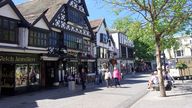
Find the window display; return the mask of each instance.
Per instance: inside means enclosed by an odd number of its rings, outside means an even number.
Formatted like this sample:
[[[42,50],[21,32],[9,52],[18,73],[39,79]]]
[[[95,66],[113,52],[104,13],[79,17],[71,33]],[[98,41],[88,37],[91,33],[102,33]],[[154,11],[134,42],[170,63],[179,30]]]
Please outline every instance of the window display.
[[[27,82],[28,72],[28,68],[27,64],[17,64],[16,66],[15,79],[15,83],[16,87],[18,87],[27,86]]]
[[[35,64],[30,64],[29,67],[29,85],[38,85],[39,83],[39,77],[40,79],[39,72],[39,65]]]

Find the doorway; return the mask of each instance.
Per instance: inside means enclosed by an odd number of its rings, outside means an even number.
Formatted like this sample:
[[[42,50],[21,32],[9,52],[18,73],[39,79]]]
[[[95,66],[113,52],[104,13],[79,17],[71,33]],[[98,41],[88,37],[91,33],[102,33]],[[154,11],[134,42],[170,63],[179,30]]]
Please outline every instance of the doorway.
[[[14,95],[15,85],[15,64],[2,64],[1,66],[0,64],[1,82],[1,95],[7,95],[11,96],[9,95]]]

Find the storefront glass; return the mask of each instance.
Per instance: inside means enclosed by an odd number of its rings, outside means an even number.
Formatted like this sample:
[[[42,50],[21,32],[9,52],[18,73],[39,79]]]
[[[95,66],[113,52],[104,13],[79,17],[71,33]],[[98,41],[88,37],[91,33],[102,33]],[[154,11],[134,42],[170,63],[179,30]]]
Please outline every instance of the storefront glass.
[[[40,74],[39,76],[39,71],[40,69],[38,64],[29,64],[29,85],[38,85],[39,84]]]
[[[16,87],[20,87],[27,86],[28,72],[28,65],[26,64],[18,64],[16,65],[15,80],[15,85]]]

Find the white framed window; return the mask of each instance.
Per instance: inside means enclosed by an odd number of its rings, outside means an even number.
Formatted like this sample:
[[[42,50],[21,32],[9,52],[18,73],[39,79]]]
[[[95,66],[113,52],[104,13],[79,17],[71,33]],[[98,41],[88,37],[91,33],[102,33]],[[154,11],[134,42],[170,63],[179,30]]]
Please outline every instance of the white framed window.
[[[183,50],[178,50],[177,53],[177,57],[185,56],[184,55]]]

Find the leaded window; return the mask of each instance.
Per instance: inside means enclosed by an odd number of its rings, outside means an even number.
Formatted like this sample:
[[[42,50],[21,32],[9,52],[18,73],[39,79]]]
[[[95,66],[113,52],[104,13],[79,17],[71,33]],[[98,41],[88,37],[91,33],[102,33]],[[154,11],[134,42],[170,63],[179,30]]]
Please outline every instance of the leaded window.
[[[82,37],[80,37],[76,34],[75,33],[71,33],[65,32],[64,35],[64,45],[68,47],[69,48],[80,50],[84,49],[83,48],[83,41]]]
[[[60,34],[57,32],[52,31],[49,36],[49,40],[48,38],[49,42],[48,45],[49,43],[49,46],[55,47],[59,46],[58,45]]]
[[[83,40],[83,51],[87,52],[91,52],[91,42],[88,40]]]
[[[122,58],[126,58],[126,47],[125,46],[121,46],[121,54]]]
[[[83,27],[87,26],[86,25],[83,14],[82,14],[75,10],[71,8],[68,8],[68,20],[73,23],[77,24]]]
[[[18,36],[17,38],[18,34],[18,28],[17,21],[9,19],[8,19],[1,17],[0,18],[0,42],[7,43],[16,43],[14,44],[18,43]]]
[[[29,46],[40,47],[47,47],[47,40],[48,32],[44,30],[34,29],[30,29],[29,36]]]

